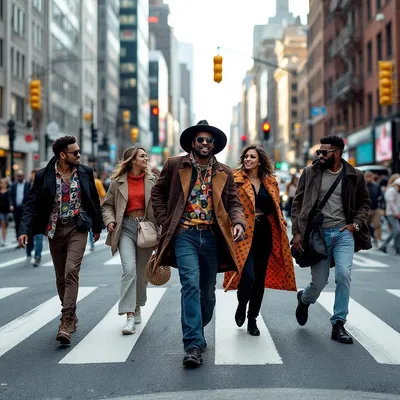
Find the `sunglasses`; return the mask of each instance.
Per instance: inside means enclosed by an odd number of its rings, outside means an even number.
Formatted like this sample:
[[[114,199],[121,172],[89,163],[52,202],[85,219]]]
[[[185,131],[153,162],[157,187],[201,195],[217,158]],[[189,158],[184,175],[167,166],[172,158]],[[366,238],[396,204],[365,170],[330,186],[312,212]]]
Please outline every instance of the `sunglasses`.
[[[77,150],[73,151],[66,151],[63,153],[72,154],[76,157],[81,154],[81,150]]]
[[[201,144],[205,142],[208,144],[211,144],[215,142],[214,138],[208,137],[197,137],[196,140],[197,143]]]
[[[335,150],[317,150],[316,152],[317,156],[320,156],[321,155],[325,157],[329,154],[328,153],[332,152],[336,152],[338,150],[333,149]]]

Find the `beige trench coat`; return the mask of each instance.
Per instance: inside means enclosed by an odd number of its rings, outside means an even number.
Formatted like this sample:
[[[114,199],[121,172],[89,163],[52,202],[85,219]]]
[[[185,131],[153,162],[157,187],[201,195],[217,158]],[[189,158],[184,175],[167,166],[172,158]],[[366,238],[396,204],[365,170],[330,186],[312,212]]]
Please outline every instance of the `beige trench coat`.
[[[122,223],[126,208],[128,199],[128,179],[126,173],[116,179],[112,180],[108,191],[103,203],[103,219],[106,226],[112,222],[116,224],[114,232],[109,232],[106,240],[106,244],[111,247],[113,256],[118,250],[119,239],[121,233]],[[155,219],[153,214],[153,210],[151,200],[151,192],[155,182],[155,178],[145,177],[145,204],[147,217],[151,222],[155,223]],[[137,263],[140,264],[139,259],[143,259],[146,258],[145,263],[150,258],[152,249],[146,249],[138,248],[137,258]]]

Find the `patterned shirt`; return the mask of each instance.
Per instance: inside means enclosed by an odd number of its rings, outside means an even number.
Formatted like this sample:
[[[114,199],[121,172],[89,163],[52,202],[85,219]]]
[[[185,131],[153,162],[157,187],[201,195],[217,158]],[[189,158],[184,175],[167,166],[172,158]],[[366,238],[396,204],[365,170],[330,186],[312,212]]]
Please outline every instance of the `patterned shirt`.
[[[56,181],[56,193],[50,218],[48,223],[47,232],[48,237],[53,238],[55,233],[58,220],[64,218],[70,218],[78,214],[81,207],[81,192],[79,180],[76,168],[72,171],[71,177],[68,180],[64,178],[57,168],[57,163],[55,167]]]

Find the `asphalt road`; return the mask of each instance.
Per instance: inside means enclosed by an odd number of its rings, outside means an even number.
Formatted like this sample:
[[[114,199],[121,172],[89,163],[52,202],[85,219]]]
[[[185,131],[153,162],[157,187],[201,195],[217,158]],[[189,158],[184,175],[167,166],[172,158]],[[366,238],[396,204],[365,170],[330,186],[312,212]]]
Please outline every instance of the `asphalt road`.
[[[60,307],[56,292],[53,267],[46,245],[41,267],[36,268],[25,262],[24,250],[15,250],[12,245],[0,250],[0,399],[96,399],[138,396],[137,399],[240,399],[323,399],[327,398],[400,399],[400,256],[385,255],[373,250],[356,256],[353,270],[352,299],[347,327],[356,339],[354,345],[344,345],[330,340],[330,315],[334,289],[333,277],[317,304],[311,307],[309,322],[305,327],[298,326],[294,316],[296,293],[266,290],[261,316],[258,321],[262,336],[256,338],[248,336],[244,326],[240,329],[234,325],[235,293],[223,293],[219,276],[216,313],[205,332],[208,344],[203,366],[195,371],[182,368],[183,353],[180,323],[180,287],[176,272],[165,287],[149,289],[147,306],[143,309],[143,320],[135,335],[123,337],[120,332],[125,319],[118,316],[115,309],[119,294],[120,267],[118,257],[111,259],[110,249],[100,243],[93,252],[87,251],[81,270],[81,299],[78,305],[79,326],[70,346],[59,346],[55,339],[59,318]],[[296,267],[298,288],[305,287],[309,278],[309,271]]]

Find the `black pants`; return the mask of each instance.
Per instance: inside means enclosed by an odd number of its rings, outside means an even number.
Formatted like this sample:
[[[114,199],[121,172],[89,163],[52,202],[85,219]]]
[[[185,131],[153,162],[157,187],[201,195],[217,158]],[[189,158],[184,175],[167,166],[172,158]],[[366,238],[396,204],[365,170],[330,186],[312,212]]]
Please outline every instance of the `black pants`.
[[[259,313],[263,299],[265,282],[268,261],[272,250],[272,235],[270,222],[266,217],[262,216],[256,218],[255,228],[251,248],[243,270],[237,293],[239,302],[249,302],[248,318],[256,318]]]

